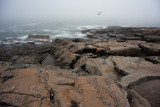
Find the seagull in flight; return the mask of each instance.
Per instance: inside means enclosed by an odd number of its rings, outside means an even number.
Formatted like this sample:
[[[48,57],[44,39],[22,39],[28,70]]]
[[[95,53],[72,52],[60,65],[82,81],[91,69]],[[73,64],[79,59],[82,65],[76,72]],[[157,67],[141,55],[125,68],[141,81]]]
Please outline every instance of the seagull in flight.
[[[99,15],[103,12],[101,11],[97,14]]]

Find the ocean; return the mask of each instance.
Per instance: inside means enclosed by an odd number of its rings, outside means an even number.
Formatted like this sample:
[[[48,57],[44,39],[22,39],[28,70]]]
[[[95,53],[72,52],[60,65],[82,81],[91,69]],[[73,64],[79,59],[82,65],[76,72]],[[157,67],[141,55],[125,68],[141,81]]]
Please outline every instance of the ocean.
[[[82,30],[87,29],[100,28],[104,28],[107,26],[91,25],[83,24],[85,25],[72,24],[56,23],[28,23],[24,24],[6,24],[0,25],[0,43],[3,44],[8,44],[20,42],[30,42],[35,40],[31,40],[27,39],[29,34],[34,35],[35,34],[42,35],[49,35],[51,39],[51,40],[59,38],[85,38],[86,35],[81,33]]]

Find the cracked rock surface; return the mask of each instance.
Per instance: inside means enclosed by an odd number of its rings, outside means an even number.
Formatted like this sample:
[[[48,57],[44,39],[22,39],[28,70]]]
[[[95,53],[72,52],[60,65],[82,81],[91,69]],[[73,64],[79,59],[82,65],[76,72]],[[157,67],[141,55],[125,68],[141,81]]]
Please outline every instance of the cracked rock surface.
[[[160,105],[160,66],[160,43],[159,39],[160,35],[160,28],[135,28],[113,27],[109,27],[105,29],[90,29],[82,31],[82,33],[86,33],[88,39],[57,39],[51,44],[44,44],[38,45],[33,43],[15,44],[8,45],[0,44],[0,106],[11,107],[9,106],[18,107],[83,107],[153,107],[159,107]]]

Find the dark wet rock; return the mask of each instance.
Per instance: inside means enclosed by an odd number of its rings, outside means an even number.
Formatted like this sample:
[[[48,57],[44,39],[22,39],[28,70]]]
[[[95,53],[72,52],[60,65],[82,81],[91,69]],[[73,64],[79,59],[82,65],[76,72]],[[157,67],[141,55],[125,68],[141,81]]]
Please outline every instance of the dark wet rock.
[[[159,31],[160,33],[160,28],[146,28],[140,27],[142,28],[130,27],[109,26],[108,28],[102,29],[90,29],[84,30],[81,32],[87,34],[87,37],[91,39],[93,38],[96,39],[103,39],[101,40],[107,39],[105,40],[110,39],[111,41],[114,37],[114,40],[126,40],[124,41],[129,40],[142,40],[147,42],[160,43],[160,39],[158,38],[160,38]],[[107,36],[104,36],[105,35]]]
[[[135,37],[130,36],[126,37],[121,37],[121,39],[126,41],[127,40],[141,40],[141,37]]]
[[[159,107],[160,105],[160,92],[159,94],[160,88],[160,79],[150,79],[152,80],[147,80],[143,82],[138,83],[131,87],[130,88],[136,91],[137,91],[138,94],[147,100],[147,101],[151,106],[152,107]],[[145,105],[144,107],[150,107],[146,105]]]
[[[87,39],[77,38],[72,39],[73,42],[82,42],[87,41]]]
[[[160,43],[160,34],[159,36],[155,35],[150,35],[148,36],[144,36],[142,39],[148,42],[156,43]]]
[[[156,55],[160,55],[160,44],[152,43],[142,43],[144,44],[140,44],[139,46],[144,54],[153,56]]]
[[[148,56],[144,58],[146,59],[146,60],[153,63],[154,64],[160,64],[160,56]]]
[[[37,45],[33,43],[25,43],[21,44],[10,44],[12,45],[2,44],[0,46],[0,60],[3,61],[12,61],[16,63],[41,63],[52,49],[52,46],[50,45],[46,45],[40,44],[42,45]]]
[[[12,57],[12,59],[14,63],[18,63],[31,64],[41,64],[45,59],[48,55],[48,53],[43,53],[45,54],[34,54],[28,55],[18,56],[18,57],[14,59]]]
[[[128,99],[131,107],[151,107],[151,106],[147,100],[138,94],[135,90],[131,89],[130,89],[126,92],[128,92]]]

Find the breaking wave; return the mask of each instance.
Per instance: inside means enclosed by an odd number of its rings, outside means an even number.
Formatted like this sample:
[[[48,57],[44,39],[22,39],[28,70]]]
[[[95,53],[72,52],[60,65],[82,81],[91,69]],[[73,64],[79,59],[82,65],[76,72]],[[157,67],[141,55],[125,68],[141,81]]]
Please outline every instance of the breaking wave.
[[[32,34],[45,35],[49,35],[50,37],[50,41],[54,40],[52,39],[63,38],[86,38],[86,34],[82,34],[81,31],[85,29],[95,29],[106,28],[106,26],[100,26],[96,25],[92,26],[90,25],[78,26],[70,25],[72,26],[66,25],[67,26],[49,25],[50,26],[46,25],[34,23],[30,23],[32,24],[17,25],[11,26],[11,29],[6,32],[0,32],[0,43],[7,44],[21,42],[23,43],[28,42],[46,41],[44,40],[40,40],[35,38],[33,39],[28,39],[28,35]]]

